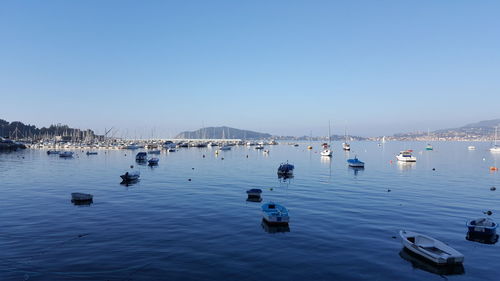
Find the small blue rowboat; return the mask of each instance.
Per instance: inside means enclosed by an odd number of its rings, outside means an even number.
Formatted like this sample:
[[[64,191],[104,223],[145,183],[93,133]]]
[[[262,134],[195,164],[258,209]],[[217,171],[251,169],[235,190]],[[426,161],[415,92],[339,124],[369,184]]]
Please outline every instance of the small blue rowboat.
[[[496,229],[498,225],[495,222],[488,218],[481,218],[479,219],[471,220],[467,222],[467,226],[470,233],[477,236],[492,236],[496,234]]]
[[[348,159],[347,162],[350,167],[356,167],[361,168],[359,167],[364,167],[365,163],[357,159],[356,155],[354,159]]]
[[[277,203],[271,202],[262,205],[263,217],[263,218],[267,223],[272,224],[287,225],[289,222],[289,217],[288,210],[283,206]]]

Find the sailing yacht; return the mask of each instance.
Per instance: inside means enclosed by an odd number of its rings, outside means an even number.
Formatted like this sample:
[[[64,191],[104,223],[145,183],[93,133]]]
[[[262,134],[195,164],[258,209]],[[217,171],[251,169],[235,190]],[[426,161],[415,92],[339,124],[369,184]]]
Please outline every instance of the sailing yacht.
[[[324,149],[325,148],[321,153],[321,156],[331,157],[332,156],[332,152],[330,148],[331,146],[331,138],[330,127],[330,123],[329,121],[329,125],[328,138],[329,140],[328,145],[324,145]]]
[[[343,150],[348,151],[350,151],[350,145],[347,141],[347,132],[345,129],[345,141],[346,142],[342,143]]]
[[[490,152],[500,153],[500,147],[497,143],[498,133],[498,126],[496,126],[495,129],[495,135],[494,146],[490,148]]]
[[[432,151],[433,150],[433,146],[429,143],[428,143],[425,149],[428,151]],[[427,139],[430,140],[430,131],[428,128],[428,134]]]

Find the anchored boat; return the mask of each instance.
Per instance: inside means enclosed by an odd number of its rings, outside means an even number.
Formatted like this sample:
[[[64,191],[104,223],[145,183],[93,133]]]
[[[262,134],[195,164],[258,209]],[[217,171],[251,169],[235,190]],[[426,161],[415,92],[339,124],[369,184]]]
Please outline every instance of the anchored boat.
[[[364,168],[365,163],[359,160],[358,159],[356,155],[353,159],[348,159],[347,162],[350,167],[363,168]]]
[[[405,151],[401,151],[396,157],[398,161],[405,162],[416,162],[417,158],[412,155],[412,151],[411,150],[407,150]]]
[[[71,193],[73,203],[74,202],[91,201],[93,200],[93,196],[92,194],[80,193]]]
[[[130,171],[132,172],[127,172],[124,174],[119,177],[121,177],[123,181],[128,182],[134,181],[139,179],[140,175],[140,172],[138,171]]]
[[[464,259],[464,255],[459,252],[451,247],[438,240],[428,236],[414,232],[410,231],[401,230],[399,233],[402,240],[403,246],[412,252],[437,264],[458,264],[463,263]]]
[[[136,157],[136,161],[146,161],[147,159],[147,153],[145,152],[141,152],[137,153]]]
[[[476,219],[468,221],[467,224],[468,230],[470,234],[478,236],[478,235],[483,236],[491,236],[496,235],[496,230],[498,226],[499,225],[492,220],[488,218],[478,218],[480,219]]]
[[[288,210],[283,206],[277,203],[271,202],[262,205],[263,217],[263,218],[267,223],[272,224],[281,224],[285,225],[289,223],[289,217]]]
[[[293,175],[294,165],[290,164],[287,162],[288,163],[283,163],[278,167],[278,171],[277,172],[278,176],[289,176]]]
[[[148,160],[148,165],[151,166],[158,165],[159,159],[159,158],[154,157]]]
[[[59,157],[65,158],[69,158],[73,157],[73,155],[74,153],[70,151],[65,151],[60,153],[59,152]]]

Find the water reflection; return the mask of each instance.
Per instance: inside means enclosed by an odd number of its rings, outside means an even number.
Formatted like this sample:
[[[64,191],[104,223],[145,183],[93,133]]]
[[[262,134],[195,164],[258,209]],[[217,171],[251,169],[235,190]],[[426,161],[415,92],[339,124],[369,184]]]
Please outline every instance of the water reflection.
[[[332,160],[332,157],[326,156],[321,156],[320,159],[321,163],[324,164],[331,164]]]
[[[431,262],[417,255],[410,251],[404,248],[399,252],[400,257],[407,261],[408,261],[412,264],[413,268],[419,269],[425,271],[438,275],[460,275],[465,273],[465,270],[462,264],[450,265],[438,265]]]
[[[268,223],[263,219],[262,220],[261,225],[265,232],[266,231],[268,233],[281,233],[290,232],[290,228],[289,225],[272,225]]]
[[[71,202],[76,206],[83,206],[81,207],[89,206],[94,203],[92,199],[88,200],[73,200],[72,198]]]
[[[278,175],[278,179],[280,183],[287,183],[291,182],[291,181],[294,177],[294,175]]]
[[[498,241],[499,235],[495,234],[496,235],[490,235],[488,236],[475,234],[470,232],[468,232],[466,236],[466,238],[467,240],[476,242],[484,244],[496,244]]]
[[[130,186],[132,186],[136,184],[141,180],[138,179],[134,179],[136,180],[123,180],[121,183],[120,181],[120,185],[123,185],[127,187]]]
[[[246,200],[248,202],[262,202],[263,198],[262,200],[262,197],[252,197],[248,196]]]
[[[364,167],[354,167],[348,166],[348,170],[353,171],[354,175],[357,176],[359,172],[363,172],[364,171]]]
[[[397,161],[397,166],[400,171],[407,171],[412,169],[416,167],[416,162],[405,162]]]

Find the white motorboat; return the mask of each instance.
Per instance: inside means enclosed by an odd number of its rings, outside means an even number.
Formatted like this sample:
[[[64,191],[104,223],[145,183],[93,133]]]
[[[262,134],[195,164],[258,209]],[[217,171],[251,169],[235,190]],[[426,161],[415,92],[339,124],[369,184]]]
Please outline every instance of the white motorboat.
[[[477,148],[474,146],[468,146],[468,150],[474,150]]]
[[[411,150],[407,150],[405,151],[401,151],[396,157],[398,161],[405,162],[416,162],[417,158],[416,157],[412,155],[412,151]]]
[[[463,263],[464,259],[464,255],[459,252],[451,247],[440,241],[431,237],[411,231],[401,230],[399,233],[402,240],[403,246],[412,252],[437,264],[458,264]]]

